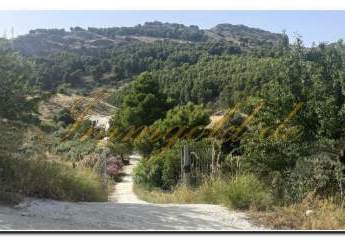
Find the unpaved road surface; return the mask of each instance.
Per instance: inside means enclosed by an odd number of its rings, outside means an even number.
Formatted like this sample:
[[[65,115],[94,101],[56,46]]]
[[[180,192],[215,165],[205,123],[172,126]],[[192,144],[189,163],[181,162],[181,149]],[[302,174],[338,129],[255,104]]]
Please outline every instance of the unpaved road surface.
[[[150,204],[150,203],[140,200],[133,191],[133,182],[132,173],[135,166],[140,159],[140,156],[136,155],[132,155],[131,158],[131,164],[127,166],[125,166],[123,171],[126,175],[123,177],[121,182],[115,185],[112,193],[109,197],[109,201],[118,203],[122,203],[143,204]]]
[[[13,208],[0,206],[0,230],[142,230],[182,230],[186,231],[215,230],[235,231],[244,230],[264,230],[251,224],[244,213],[234,212],[218,205],[202,204],[152,204],[139,200],[132,190],[133,182],[131,175],[132,170],[136,162],[136,158],[132,156],[132,165],[126,166],[124,171],[127,175],[123,179],[124,181],[116,185],[114,193],[109,196],[110,202],[104,203],[75,203],[47,200],[27,199],[22,203]]]

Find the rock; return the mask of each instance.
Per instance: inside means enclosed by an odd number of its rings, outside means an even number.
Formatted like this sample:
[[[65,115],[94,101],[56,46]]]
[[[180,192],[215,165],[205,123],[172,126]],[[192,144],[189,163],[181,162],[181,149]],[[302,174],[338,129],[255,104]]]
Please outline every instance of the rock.
[[[32,214],[28,212],[24,212],[20,214],[22,215],[21,216],[31,217],[35,217],[37,215],[33,214]]]
[[[308,218],[310,216],[315,212],[313,210],[307,210],[305,213],[305,214]]]

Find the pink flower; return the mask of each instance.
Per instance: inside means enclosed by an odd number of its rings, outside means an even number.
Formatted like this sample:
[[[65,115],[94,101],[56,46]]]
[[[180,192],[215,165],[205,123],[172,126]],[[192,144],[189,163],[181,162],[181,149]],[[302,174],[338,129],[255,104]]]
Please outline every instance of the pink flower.
[[[115,176],[120,173],[121,169],[122,171],[123,164],[120,160],[113,156],[112,156],[107,159],[107,174],[110,176]]]

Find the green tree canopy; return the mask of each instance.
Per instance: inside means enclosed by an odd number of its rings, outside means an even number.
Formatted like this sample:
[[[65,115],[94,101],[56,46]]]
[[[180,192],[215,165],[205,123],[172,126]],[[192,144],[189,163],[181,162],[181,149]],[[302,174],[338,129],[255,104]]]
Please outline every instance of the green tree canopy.
[[[137,127],[148,126],[158,119],[164,116],[168,108],[167,100],[165,95],[159,92],[159,88],[157,82],[153,80],[149,73],[144,73],[139,75],[136,80],[132,84],[131,89],[124,98],[124,102],[119,114],[117,115],[118,119],[115,119],[115,122],[119,122],[124,128],[131,127]]]
[[[31,73],[32,73],[31,63],[19,55],[9,51],[0,50],[0,117],[15,119],[24,114],[28,110],[28,106],[27,95],[29,87],[29,83],[32,77]]]

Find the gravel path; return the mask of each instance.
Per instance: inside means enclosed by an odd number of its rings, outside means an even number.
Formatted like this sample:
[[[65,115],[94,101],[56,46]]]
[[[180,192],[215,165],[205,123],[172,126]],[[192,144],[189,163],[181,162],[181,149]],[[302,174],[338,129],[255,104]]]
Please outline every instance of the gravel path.
[[[133,165],[126,166],[124,170],[128,175],[124,177],[124,181],[116,185],[116,190],[110,197],[111,202],[103,203],[73,203],[49,200],[27,199],[22,203],[13,208],[0,206],[0,230],[142,230],[183,230],[187,231],[214,230],[236,231],[241,230],[262,230],[248,222],[246,215],[243,213],[231,211],[223,207],[217,205],[203,204],[153,204],[142,201],[136,197],[132,190],[133,182],[130,174],[135,164],[137,157],[132,157]]]
[[[131,164],[127,166],[125,166],[123,171],[125,175],[122,179],[122,181],[114,186],[113,191],[108,200],[112,202],[123,203],[146,204],[150,204],[146,202],[139,199],[135,194],[132,189],[133,189],[133,183],[132,172],[135,166],[140,159],[140,155],[132,155],[131,158]]]

